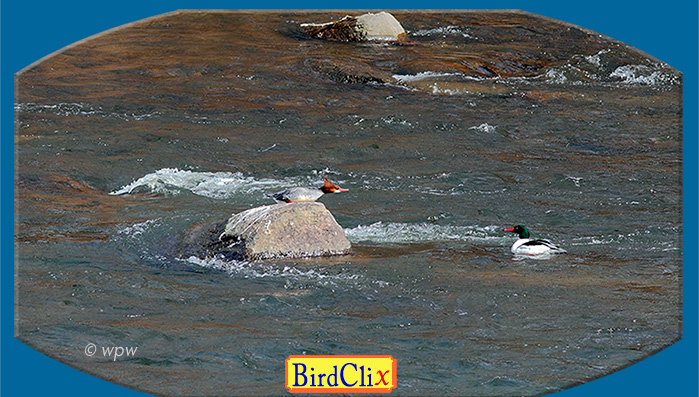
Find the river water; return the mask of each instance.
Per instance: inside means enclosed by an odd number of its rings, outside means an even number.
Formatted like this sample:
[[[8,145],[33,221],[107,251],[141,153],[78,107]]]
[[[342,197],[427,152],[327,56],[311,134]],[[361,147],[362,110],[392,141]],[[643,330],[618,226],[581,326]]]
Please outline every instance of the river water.
[[[662,62],[596,33],[522,12],[394,13],[409,34],[409,43],[340,43],[309,39],[298,24],[329,21],[345,13],[177,12],[127,26],[81,43],[27,68],[16,76],[16,210],[17,337],[39,351],[90,374],[149,393],[188,395],[284,394],[284,360],[290,355],[388,354],[398,359],[398,388],[392,392],[401,395],[540,395],[571,387],[619,370],[668,346],[681,337],[682,185],[681,74]],[[178,256],[178,243],[195,226],[271,202],[264,194],[292,186],[318,185],[325,175],[350,192],[322,197],[353,245],[351,256],[242,262]],[[516,236],[501,230],[519,224],[527,225],[535,237],[551,239],[570,253],[546,258],[520,258],[509,253]],[[104,357],[101,347],[138,347],[131,357]],[[95,356],[85,355],[88,342],[99,347]]]

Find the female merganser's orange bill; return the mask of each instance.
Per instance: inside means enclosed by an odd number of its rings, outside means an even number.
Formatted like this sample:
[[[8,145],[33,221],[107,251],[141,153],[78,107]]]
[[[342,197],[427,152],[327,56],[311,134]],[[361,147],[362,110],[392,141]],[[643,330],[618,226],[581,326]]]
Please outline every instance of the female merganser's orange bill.
[[[564,254],[568,252],[547,240],[541,239],[533,240],[529,238],[530,234],[529,230],[525,227],[521,225],[518,225],[509,229],[504,229],[504,231],[518,233],[520,238],[511,246],[511,252],[518,255],[530,255],[553,254]]]
[[[315,201],[326,193],[339,193],[348,191],[348,189],[341,188],[333,183],[326,177],[324,180],[324,184],[321,188],[301,187],[294,187],[272,194],[265,194],[269,197],[281,202],[291,203],[296,202],[313,202]]]

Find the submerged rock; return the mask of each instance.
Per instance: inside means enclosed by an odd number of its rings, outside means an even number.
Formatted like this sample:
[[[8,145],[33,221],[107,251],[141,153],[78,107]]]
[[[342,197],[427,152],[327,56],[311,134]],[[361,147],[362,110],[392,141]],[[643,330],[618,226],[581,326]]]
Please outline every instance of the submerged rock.
[[[346,16],[345,17],[337,21],[327,23],[317,24],[308,23],[300,25],[304,32],[312,37],[325,40],[348,42],[359,42],[365,40],[357,26],[357,21],[356,17]]]
[[[234,215],[225,222],[217,222],[197,227],[185,238],[181,252],[183,256],[209,257],[216,255],[231,259],[260,259],[282,257],[304,257],[338,255],[348,254],[350,245],[343,230],[323,204],[318,202],[305,202],[303,203],[279,204],[254,208]]]
[[[193,256],[202,259],[217,256],[227,259],[240,260],[245,260],[244,254],[240,247],[231,247],[219,239],[224,230],[227,223],[227,219],[211,221],[194,226],[186,232],[175,252],[176,256],[182,258],[188,258]]]
[[[350,16],[346,16],[340,20],[321,24],[300,24],[301,28],[309,35],[316,38],[334,41],[353,42],[360,42],[369,40],[392,41],[405,39],[407,36],[405,31],[401,25],[394,16],[386,12],[381,12],[376,14],[370,13],[364,14],[356,17]]]
[[[338,83],[351,84],[385,83],[394,80],[391,75],[361,62],[351,62],[347,60],[339,59],[324,59],[310,58],[303,61],[305,67],[319,74],[327,79]]]

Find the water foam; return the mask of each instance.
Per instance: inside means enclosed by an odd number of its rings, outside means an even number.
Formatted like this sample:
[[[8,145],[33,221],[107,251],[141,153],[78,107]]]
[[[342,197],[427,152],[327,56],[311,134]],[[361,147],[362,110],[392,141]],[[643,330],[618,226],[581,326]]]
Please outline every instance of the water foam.
[[[117,231],[117,234],[121,235],[130,236],[137,236],[141,235],[150,230],[153,226],[158,226],[161,220],[159,217],[158,219],[154,219],[148,220],[144,222],[133,224],[135,225],[125,227]]]
[[[579,85],[585,83],[593,83],[631,85],[642,85],[654,87],[665,87],[681,84],[681,78],[671,70],[669,66],[663,63],[629,64],[618,66],[611,70],[613,64],[615,63],[606,58],[612,58],[615,54],[609,49],[604,49],[591,56],[574,55],[565,64],[547,70],[545,74],[532,78],[537,79],[541,78],[546,82],[552,84],[564,84]]]
[[[462,31],[463,27],[450,25],[450,26],[419,30],[409,33],[413,36],[419,37],[434,36],[446,37],[449,36],[460,36],[466,38],[474,38],[473,36],[463,30]]]
[[[609,76],[621,79],[621,82],[625,84],[632,84],[653,86],[660,85],[672,85],[679,84],[679,77],[666,72],[661,65],[648,66],[646,65],[626,65],[617,67]]]
[[[432,93],[435,94],[460,95],[465,94],[474,94],[474,92],[466,89],[454,88],[440,87],[437,83],[433,83],[430,87],[432,89]]]
[[[362,275],[350,272],[345,269],[336,270],[325,272],[321,269],[316,268],[302,269],[289,265],[279,266],[273,262],[265,261],[244,261],[226,260],[219,258],[207,258],[203,259],[192,256],[181,261],[201,267],[224,272],[233,277],[241,277],[247,279],[279,279],[296,282],[310,282],[314,285],[334,288],[341,286],[345,287],[349,286],[360,289],[364,287],[375,288],[389,287],[391,283],[380,280],[370,280]]]
[[[534,84],[539,81],[548,84],[577,86],[581,85],[622,86],[636,86],[641,85],[661,89],[681,84],[681,76],[668,65],[661,62],[651,62],[647,60],[641,64],[629,63],[628,55],[622,50],[605,48],[592,55],[585,55],[577,54],[570,57],[565,63],[548,68],[540,74],[533,76],[521,77],[493,78],[495,82],[503,84]]]
[[[597,53],[593,55],[587,56],[584,57],[585,60],[591,64],[597,67],[602,67],[602,56],[611,52],[611,49],[602,49]]]
[[[395,80],[401,83],[406,83],[425,80],[436,79],[445,77],[458,76],[466,78],[466,76],[461,73],[454,73],[426,71],[424,72],[420,72],[416,74],[412,75],[401,75],[397,74],[392,76]]]
[[[267,191],[273,188],[277,188],[307,184],[317,183],[316,178],[311,177],[305,178],[286,178],[282,180],[272,179],[257,179],[239,172],[200,172],[170,168],[165,168],[146,175],[119,189],[108,194],[115,195],[129,194],[138,188],[143,187],[154,193],[167,194],[177,194],[183,190],[189,191],[195,194],[207,197],[223,199],[232,197],[239,194],[251,194],[256,192]]]
[[[497,127],[495,126],[490,125],[486,123],[484,123],[478,126],[474,126],[469,128],[471,130],[475,130],[481,132],[489,133],[493,133],[495,132]]]
[[[80,102],[72,102],[70,103],[44,104],[32,103],[16,103],[14,108],[17,113],[47,113],[62,116],[80,116],[110,118],[116,118],[127,121],[139,121],[152,118],[161,114],[160,112],[134,113],[125,113],[105,111],[102,107],[96,107],[88,103]]]
[[[481,227],[477,226],[447,226],[425,223],[389,223],[377,222],[369,225],[360,225],[354,228],[345,229],[346,236],[353,243],[369,242],[379,244],[403,244],[425,242],[456,241],[483,242],[487,241],[492,242],[506,239],[500,234],[500,228],[496,226]]]

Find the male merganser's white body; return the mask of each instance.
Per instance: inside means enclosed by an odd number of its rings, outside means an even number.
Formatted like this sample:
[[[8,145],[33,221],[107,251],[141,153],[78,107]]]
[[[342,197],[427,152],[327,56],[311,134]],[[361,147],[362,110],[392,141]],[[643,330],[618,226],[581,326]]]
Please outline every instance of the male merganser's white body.
[[[326,193],[338,193],[348,191],[348,189],[344,189],[334,184],[326,178],[324,178],[324,184],[321,188],[301,187],[294,187],[272,194],[265,194],[269,197],[273,198],[278,201],[289,203],[298,202],[313,202],[324,195]]]
[[[538,239],[534,240],[529,238],[530,234],[528,229],[522,225],[518,225],[509,229],[504,229],[504,231],[518,233],[520,238],[511,246],[511,252],[518,255],[531,255],[554,254],[564,254],[568,252],[545,239]]]

